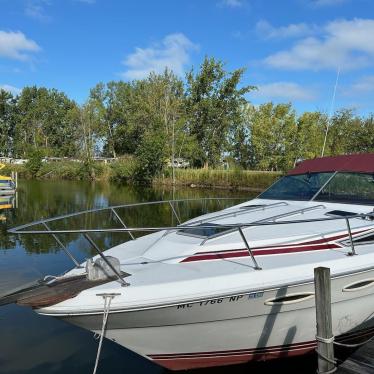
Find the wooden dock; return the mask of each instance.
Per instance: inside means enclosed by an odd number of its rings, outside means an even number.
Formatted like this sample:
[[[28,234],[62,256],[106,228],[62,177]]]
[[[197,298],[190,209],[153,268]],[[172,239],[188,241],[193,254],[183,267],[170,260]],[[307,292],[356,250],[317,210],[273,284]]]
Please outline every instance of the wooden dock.
[[[336,372],[338,374],[374,374],[374,338],[358,349],[345,361],[339,366]]]
[[[353,348],[355,344],[344,344],[341,342],[333,342],[331,303],[331,286],[330,269],[323,267],[314,268],[315,294],[317,330],[317,334],[318,370],[319,373],[356,374],[374,374],[374,337],[361,344],[364,344],[356,350],[340,365],[336,369],[336,361],[334,357],[334,344]]]

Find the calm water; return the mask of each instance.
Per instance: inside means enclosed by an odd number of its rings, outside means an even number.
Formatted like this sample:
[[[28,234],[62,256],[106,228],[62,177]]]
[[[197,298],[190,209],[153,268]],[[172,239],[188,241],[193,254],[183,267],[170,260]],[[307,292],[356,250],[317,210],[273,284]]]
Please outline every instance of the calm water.
[[[190,189],[170,190],[135,188],[110,184],[105,184],[63,181],[20,181],[17,201],[8,201],[0,197],[0,295],[11,289],[40,278],[48,274],[58,274],[72,267],[70,261],[50,238],[25,236],[19,238],[7,234],[7,228],[39,219],[87,209],[134,202],[164,200],[174,198],[223,197],[234,197],[251,198],[248,192],[234,192]],[[91,373],[96,354],[97,344],[92,333],[48,317],[41,317],[28,309],[13,305],[0,307],[0,374],[10,374]],[[168,372],[110,341],[104,341],[99,368],[99,374],[129,373],[152,374]],[[299,358],[286,361],[279,361],[272,363],[261,363],[230,367],[191,371],[191,374],[231,373],[235,374],[246,373],[282,372],[286,370],[290,373],[315,373],[315,358]],[[126,222],[131,226],[138,224],[157,225],[172,223],[173,217],[169,209],[154,207],[141,212],[134,208],[130,214],[126,213]],[[91,254],[89,246],[79,237],[64,238],[70,249],[79,260],[83,260]],[[124,240],[123,234],[104,237],[96,237],[97,242],[104,247],[109,247]],[[101,216],[95,217],[87,215],[84,223],[85,227],[105,226],[110,217]],[[186,210],[179,206],[179,212],[188,216],[200,213],[196,207]],[[62,223],[68,227],[77,222],[67,221]]]

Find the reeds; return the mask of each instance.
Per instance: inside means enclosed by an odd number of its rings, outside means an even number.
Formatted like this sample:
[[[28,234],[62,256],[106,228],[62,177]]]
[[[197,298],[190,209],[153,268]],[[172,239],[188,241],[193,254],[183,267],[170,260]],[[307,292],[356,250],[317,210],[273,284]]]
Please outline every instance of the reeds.
[[[281,173],[277,172],[261,171],[252,171],[236,169],[228,170],[206,169],[175,169],[175,184],[177,185],[203,187],[235,189],[262,190],[272,184],[275,180],[281,176]],[[159,184],[172,185],[173,183],[172,175],[170,170],[155,178],[153,184]]]
[[[279,172],[261,171],[252,171],[236,169],[225,170],[219,169],[175,169],[175,185],[182,186],[233,189],[243,189],[257,191],[261,191],[270,185],[283,174]],[[70,161],[44,163],[38,172],[35,177],[41,179],[93,180],[114,181],[131,184],[135,182],[134,175],[134,168],[132,160],[123,160],[109,164],[101,164],[95,163],[88,165]],[[173,185],[172,173],[171,169],[166,169],[152,180],[154,185]],[[9,175],[12,170],[17,171],[20,177],[28,179],[33,178],[25,165],[8,165],[2,172]]]

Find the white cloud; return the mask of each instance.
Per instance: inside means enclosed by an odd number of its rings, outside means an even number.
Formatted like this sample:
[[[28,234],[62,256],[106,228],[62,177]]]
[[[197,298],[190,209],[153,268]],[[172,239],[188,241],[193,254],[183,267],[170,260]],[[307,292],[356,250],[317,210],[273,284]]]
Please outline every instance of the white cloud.
[[[5,84],[1,85],[0,84],[0,89],[2,89],[13,94],[13,95],[17,95],[21,93],[22,89],[9,85]]]
[[[316,96],[314,91],[310,89],[302,87],[302,86],[296,83],[290,82],[275,82],[271,83],[262,85],[258,85],[258,90],[251,93],[254,97],[262,97],[270,99],[280,99],[294,101],[302,101],[313,100]]]
[[[322,33],[320,37],[307,37],[298,41],[288,50],[281,51],[267,57],[264,61],[268,66],[276,68],[300,70],[305,69],[315,70],[326,69],[335,69],[339,67],[342,69],[358,69],[364,67],[370,66],[374,64],[374,45],[372,42],[372,35],[374,35],[374,19],[354,19],[352,20],[339,20],[331,22],[320,28]]]
[[[46,5],[50,5],[50,1],[48,0],[28,0],[24,11],[26,16],[33,18],[39,21],[46,22],[50,21],[51,17],[46,13],[45,7]]]
[[[311,26],[305,23],[292,24],[285,26],[279,27],[275,27],[265,20],[262,20],[256,23],[256,31],[261,37],[266,38],[291,38],[300,37],[313,34],[317,32],[316,26],[314,25]]]
[[[374,93],[374,75],[369,75],[360,78],[354,83],[350,86],[345,89],[344,90],[344,94],[348,96],[350,95],[365,94]]]
[[[10,31],[8,32],[0,30],[0,57],[4,57],[18,60],[25,61],[30,59],[30,54],[41,50],[40,46],[36,42],[32,40],[27,38],[23,33],[19,31],[15,32]]]
[[[122,63],[127,67],[127,70],[120,75],[127,79],[141,79],[149,75],[150,72],[162,73],[167,68],[171,70],[178,75],[183,75],[184,71],[184,67],[190,60],[189,55],[190,51],[196,50],[198,46],[192,42],[182,33],[168,34],[162,41],[147,48],[141,48],[137,47],[134,52],[128,55]]]
[[[244,1],[242,0],[223,0],[219,2],[219,3],[220,6],[224,6],[234,8],[238,8],[243,6],[244,5]]]

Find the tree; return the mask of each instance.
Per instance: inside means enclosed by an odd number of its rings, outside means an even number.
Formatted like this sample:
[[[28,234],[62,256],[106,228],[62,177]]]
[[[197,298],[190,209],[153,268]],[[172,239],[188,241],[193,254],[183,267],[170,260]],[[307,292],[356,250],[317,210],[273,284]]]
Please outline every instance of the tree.
[[[100,124],[100,120],[96,110],[95,104],[89,100],[80,107],[76,107],[69,112],[70,121],[73,123],[76,130],[76,143],[79,150],[78,156],[87,164],[91,164],[97,145],[100,140],[100,133],[99,128]]]
[[[201,164],[214,166],[218,164],[227,145],[228,137],[230,128],[237,124],[240,108],[247,103],[243,95],[256,87],[250,86],[238,87],[242,78],[244,73],[244,69],[238,69],[231,72],[225,71],[223,62],[217,61],[213,58],[206,57],[200,67],[200,71],[195,74],[193,68],[187,75],[187,101],[186,101],[190,134],[191,133],[196,139],[200,148],[199,157]]]
[[[272,103],[268,103],[259,106],[258,108],[254,108],[249,113],[249,120],[251,128],[251,145],[253,149],[254,159],[254,168],[262,170],[287,170],[293,167],[296,159],[297,150],[297,134],[296,115],[294,110],[290,104],[281,104],[275,105]]]
[[[68,113],[77,105],[72,101],[63,93],[53,89],[49,90],[43,87],[39,88],[34,86],[24,88],[17,102],[17,118],[15,142],[15,150],[17,155],[25,156],[33,149],[43,150],[44,155],[61,156],[72,156],[76,151],[74,145],[75,129],[70,121]]]
[[[244,169],[248,168],[253,165],[253,151],[251,141],[251,125],[249,120],[251,117],[251,113],[254,109],[252,105],[248,104],[242,108],[240,115],[240,119],[237,124],[232,130],[230,136],[230,151],[236,162]]]
[[[328,121],[328,119],[326,115],[320,112],[305,112],[298,118],[297,123],[297,141],[296,158],[305,159],[320,157],[322,151],[326,128]]]
[[[356,136],[360,133],[361,129],[361,121],[359,117],[355,116],[352,109],[341,109],[335,113],[330,122],[330,124],[327,139],[326,145],[327,150],[326,155],[336,155],[350,153],[354,152],[356,147],[354,145]]]
[[[361,152],[374,152],[374,119],[372,114],[366,118],[362,118],[360,121],[360,126],[357,130],[352,139],[352,152],[356,153]]]
[[[166,152],[164,134],[159,132],[147,132],[142,139],[142,141],[137,149],[136,154],[137,160],[137,164],[135,172],[135,180],[139,183],[149,184],[152,180],[155,175],[161,170],[164,164],[164,159],[167,154]]]
[[[166,69],[163,74],[158,74],[152,73],[145,79],[132,82],[130,85],[119,81],[117,86],[121,90],[117,90],[115,95],[117,99],[115,101],[121,103],[122,111],[114,110],[114,105],[112,112],[115,116],[117,123],[115,127],[116,148],[119,153],[135,153],[137,147],[141,142],[142,137],[148,132],[159,131],[165,134],[165,146],[170,156],[171,156],[173,144],[177,143],[177,139],[182,138],[181,132],[185,123],[184,96],[184,91],[183,82],[170,71]]]
[[[105,142],[104,149],[104,153],[113,157],[116,157],[115,137],[114,135],[116,127],[126,119],[121,116],[124,103],[121,100],[121,89],[127,88],[126,83],[124,87],[120,82],[109,82],[107,85],[100,83],[90,90],[90,97],[89,99],[91,103],[96,110],[99,122],[100,122],[100,132],[103,136]]]
[[[13,96],[12,94],[0,88],[0,153],[4,156],[9,156],[13,154],[15,130],[16,104],[17,100]]]

